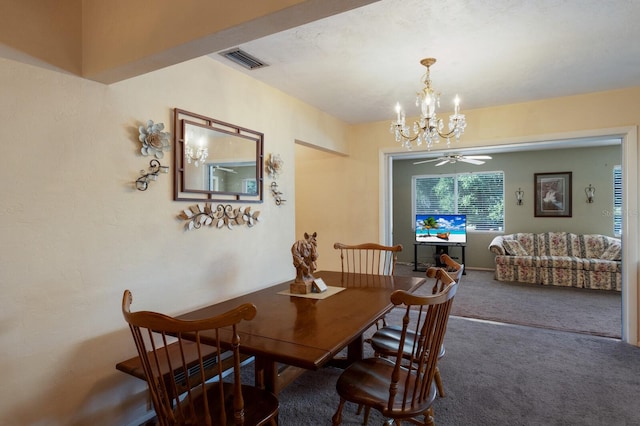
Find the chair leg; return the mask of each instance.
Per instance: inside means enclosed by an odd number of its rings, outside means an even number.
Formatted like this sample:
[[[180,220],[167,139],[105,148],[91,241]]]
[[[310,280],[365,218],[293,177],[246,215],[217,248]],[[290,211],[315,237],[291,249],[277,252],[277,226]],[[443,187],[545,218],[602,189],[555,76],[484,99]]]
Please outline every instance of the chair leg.
[[[346,401],[345,399],[341,398],[340,401],[337,411],[335,413],[332,418],[332,424],[333,426],[337,426],[341,424],[342,418],[342,412],[344,405]]]
[[[365,412],[363,421],[363,425],[366,426],[368,425],[368,421],[370,413],[370,407],[366,406],[365,408]]]
[[[424,414],[425,419],[425,423],[423,423],[427,426],[435,426],[435,424],[433,414],[434,412],[433,407],[430,407]]]
[[[435,376],[434,376],[436,383],[437,389],[440,396],[440,397],[444,397],[445,395],[442,382],[441,376],[438,367],[436,367],[435,372]]]

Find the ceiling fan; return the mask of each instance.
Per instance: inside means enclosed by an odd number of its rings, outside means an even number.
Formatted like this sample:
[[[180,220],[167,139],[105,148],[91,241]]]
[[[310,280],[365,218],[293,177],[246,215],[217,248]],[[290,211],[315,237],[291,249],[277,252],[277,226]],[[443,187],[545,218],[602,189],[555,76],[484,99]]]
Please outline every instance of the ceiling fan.
[[[439,161],[435,166],[440,166],[449,163],[464,162],[476,165],[485,164],[485,160],[493,158],[487,155],[473,155],[451,154],[447,154],[437,158],[426,160],[418,161],[413,163],[414,165]]]

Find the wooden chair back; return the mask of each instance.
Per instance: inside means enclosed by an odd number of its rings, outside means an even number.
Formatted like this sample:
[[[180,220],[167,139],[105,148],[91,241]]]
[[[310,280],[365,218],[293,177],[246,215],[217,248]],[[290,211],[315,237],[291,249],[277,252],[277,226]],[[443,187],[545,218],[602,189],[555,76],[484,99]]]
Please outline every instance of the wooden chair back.
[[[445,334],[452,303],[459,284],[442,269],[430,268],[435,278],[442,283],[443,289],[432,296],[417,296],[411,293],[400,290],[393,293],[391,297],[392,303],[397,306],[403,305],[405,309],[399,346],[395,355],[395,364],[389,388],[388,411],[395,414],[394,418],[403,417],[403,413],[423,410],[430,405],[434,398],[435,392],[434,378],[436,371],[439,354]],[[406,340],[411,340],[412,347],[409,354],[405,353],[405,344]],[[407,339],[408,334],[420,337]]]
[[[403,312],[399,343],[395,348],[395,352],[384,358],[372,358],[354,363],[341,374],[336,386],[341,402],[333,418],[333,426],[339,425],[342,420],[342,411],[345,401],[352,401],[366,408],[364,424],[367,424],[370,407],[380,411],[384,417],[395,420],[395,424],[406,421],[416,424],[433,424],[432,411],[432,404],[436,396],[436,385],[434,379],[437,369],[437,362],[445,334],[452,303],[459,284],[442,268],[430,268],[427,275],[435,278],[443,284],[443,290],[431,295],[421,296],[402,290],[393,291],[390,301]]]
[[[248,425],[265,424],[270,421],[274,425],[279,403],[275,396],[263,390],[241,384],[240,373],[240,340],[237,330],[237,323],[254,319],[257,308],[252,304],[244,304],[219,316],[200,320],[184,321],[159,313],[147,311],[131,312],[132,293],[125,289],[122,302],[122,313],[130,328],[142,365],[159,425]],[[217,357],[211,357],[211,347],[201,343],[201,337],[205,334],[216,341]],[[231,334],[232,347],[224,348],[220,343],[220,337],[223,333],[227,336]],[[230,370],[233,379],[225,378]],[[230,359],[232,367],[229,371],[224,365],[228,366]],[[192,354],[196,352],[195,361]]]
[[[338,242],[334,244],[334,248],[340,251],[343,273],[358,273],[372,275],[385,275],[389,276],[394,274],[397,257],[397,253],[403,250],[402,245],[386,246],[375,243],[366,243],[354,245],[349,245]]]
[[[453,278],[457,283],[460,283],[464,272],[464,264],[461,264],[452,259],[448,254],[444,253],[440,255],[440,260],[441,264],[445,265],[444,268],[449,276]],[[437,292],[442,291],[444,287],[444,283],[440,280],[436,279],[435,283],[432,290],[434,294]],[[427,271],[427,276],[434,273],[430,267]]]

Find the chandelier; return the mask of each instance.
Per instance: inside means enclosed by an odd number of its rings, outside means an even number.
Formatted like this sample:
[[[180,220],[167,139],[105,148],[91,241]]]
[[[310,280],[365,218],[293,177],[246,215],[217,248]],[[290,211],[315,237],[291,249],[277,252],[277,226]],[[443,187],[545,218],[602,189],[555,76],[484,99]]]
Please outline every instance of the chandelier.
[[[185,158],[190,165],[193,161],[197,168],[200,164],[204,164],[205,159],[208,157],[208,149],[201,141],[195,149],[193,144],[185,143]]]
[[[398,102],[396,106],[396,120],[392,122],[390,130],[395,136],[395,140],[408,150],[412,149],[414,144],[419,147],[424,143],[429,150],[434,143],[439,143],[441,138],[446,139],[448,147],[453,136],[457,142],[466,128],[465,115],[459,113],[460,98],[456,95],[454,102],[454,113],[449,116],[448,131],[444,132],[444,124],[442,118],[437,118],[436,109],[440,107],[440,94],[433,90],[430,75],[430,66],[436,62],[436,58],[426,58],[419,62],[428,69],[422,79],[424,86],[421,92],[417,92],[416,105],[421,112],[419,121],[413,123],[412,130],[405,124],[405,114]]]

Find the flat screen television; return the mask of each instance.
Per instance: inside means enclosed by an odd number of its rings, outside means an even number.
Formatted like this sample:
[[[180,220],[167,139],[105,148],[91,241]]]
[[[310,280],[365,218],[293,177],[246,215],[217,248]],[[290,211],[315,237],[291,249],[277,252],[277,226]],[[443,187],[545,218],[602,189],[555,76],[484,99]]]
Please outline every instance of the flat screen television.
[[[447,244],[466,244],[466,215],[460,214],[417,214],[415,221],[415,236],[416,242],[425,242]]]

